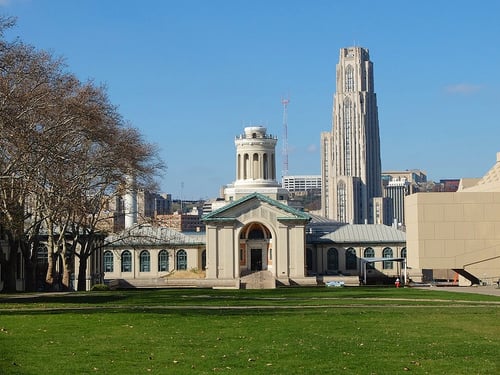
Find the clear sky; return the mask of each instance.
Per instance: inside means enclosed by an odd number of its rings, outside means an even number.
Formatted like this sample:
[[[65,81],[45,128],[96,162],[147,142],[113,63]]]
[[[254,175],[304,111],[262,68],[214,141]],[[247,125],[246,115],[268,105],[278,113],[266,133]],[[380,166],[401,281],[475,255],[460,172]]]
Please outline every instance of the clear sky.
[[[379,112],[382,170],[422,169],[430,180],[482,176],[495,162],[500,146],[500,1],[425,0],[415,1],[368,0],[346,1],[324,0],[142,0],[0,0],[0,11],[5,15],[18,17],[17,26],[7,34],[8,38],[18,36],[25,42],[64,58],[70,70],[82,79],[106,84],[112,102],[119,107],[120,113],[144,134],[145,139],[158,145],[168,168],[161,181],[161,191],[183,199],[211,198],[217,196],[221,185],[233,182],[235,178],[235,138],[247,125],[264,125],[281,139],[283,134],[283,97],[289,97],[288,124],[289,174],[320,174],[320,132],[331,131],[332,100],[335,89],[335,70],[340,48],[356,45],[368,48],[373,62]],[[277,170],[282,171],[282,145],[280,140],[277,147]]]

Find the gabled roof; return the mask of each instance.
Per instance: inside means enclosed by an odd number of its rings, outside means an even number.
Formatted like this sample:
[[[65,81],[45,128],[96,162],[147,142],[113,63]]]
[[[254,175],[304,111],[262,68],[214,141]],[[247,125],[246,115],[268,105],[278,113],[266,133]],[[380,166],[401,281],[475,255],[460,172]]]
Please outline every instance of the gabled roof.
[[[404,242],[406,241],[406,235],[403,231],[381,224],[352,224],[338,227],[335,230],[320,237],[321,241],[340,243],[354,243],[358,242],[379,243]]]
[[[253,200],[258,200],[268,204],[290,215],[288,216],[278,217],[279,220],[296,219],[309,221],[312,218],[308,214],[283,204],[278,201],[256,192],[248,195],[224,206],[214,211],[203,216],[201,220],[205,222],[213,220],[220,221],[237,219],[233,215],[236,210],[233,209]]]
[[[119,233],[110,235],[105,239],[105,244],[108,246],[133,246],[156,245],[177,246],[205,244],[205,232],[185,234],[170,228],[154,226],[147,224],[140,224],[128,229],[126,229]]]

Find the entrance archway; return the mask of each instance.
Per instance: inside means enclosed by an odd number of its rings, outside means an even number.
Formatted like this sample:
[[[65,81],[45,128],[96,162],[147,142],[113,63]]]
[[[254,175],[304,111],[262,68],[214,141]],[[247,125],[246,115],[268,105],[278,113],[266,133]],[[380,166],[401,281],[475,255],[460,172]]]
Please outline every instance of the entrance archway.
[[[272,268],[272,236],[271,232],[264,224],[257,222],[248,223],[241,231],[239,240],[240,246],[240,273],[256,272]]]

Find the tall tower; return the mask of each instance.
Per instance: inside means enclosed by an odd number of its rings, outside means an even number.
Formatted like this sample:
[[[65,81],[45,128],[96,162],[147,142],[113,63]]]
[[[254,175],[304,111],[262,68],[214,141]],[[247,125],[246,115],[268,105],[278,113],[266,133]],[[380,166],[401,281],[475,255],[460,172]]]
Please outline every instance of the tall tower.
[[[282,152],[283,162],[282,177],[284,177],[288,175],[288,129],[287,110],[289,102],[290,102],[288,98],[284,98],[282,99],[283,111],[283,142],[282,140],[283,148]]]
[[[125,229],[129,229],[138,223],[138,219],[137,191],[136,180],[131,174],[126,177],[127,182],[126,193],[123,198],[124,200],[125,224]]]
[[[370,60],[368,49],[358,47],[340,48],[340,57],[336,69],[336,91],[333,102],[333,121],[331,133],[322,133],[321,138],[322,156],[322,205],[323,215],[332,219],[349,223],[373,223],[373,198],[381,196],[381,170],[378,113],[376,97],[374,90],[373,64]]]
[[[276,181],[276,165],[275,148],[277,143],[277,139],[274,135],[267,134],[267,129],[262,126],[251,126],[244,129],[244,133],[236,137],[235,141],[236,151],[236,179],[233,184],[228,186],[224,191],[225,200],[228,201],[236,200],[254,192],[258,192],[271,198],[278,200],[288,200],[288,191],[282,188],[280,183]]]

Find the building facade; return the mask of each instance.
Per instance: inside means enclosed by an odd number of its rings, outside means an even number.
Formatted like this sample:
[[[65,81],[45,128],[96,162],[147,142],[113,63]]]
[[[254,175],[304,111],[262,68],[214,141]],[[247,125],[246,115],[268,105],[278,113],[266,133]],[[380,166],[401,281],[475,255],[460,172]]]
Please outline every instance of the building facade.
[[[190,286],[248,288],[274,288],[279,285],[315,285],[334,279],[346,281],[351,285],[359,285],[364,264],[380,257],[391,259],[402,254],[405,244],[404,233],[383,225],[360,225],[352,232],[353,226],[310,215],[287,204],[287,191],[276,182],[274,152],[277,138],[267,135],[265,127],[246,127],[243,135],[236,138],[236,181],[224,191],[226,199],[215,208],[211,206],[201,218],[206,232],[194,233],[180,233],[170,228],[156,228],[144,223],[128,229],[121,234],[110,236],[104,255],[103,265],[107,282],[120,286],[147,287]],[[368,267],[368,274],[363,275],[366,282],[401,276],[401,268],[394,266],[392,259],[385,263]],[[190,278],[176,278],[187,273],[191,274]]]
[[[336,92],[334,96],[332,130],[321,134],[322,201],[322,212],[323,216],[339,221],[354,224],[373,223],[373,198],[381,196],[381,169],[378,112],[376,95],[374,89],[374,83],[373,64],[370,60],[368,49],[359,47],[350,47],[340,49],[340,57],[336,69]]]
[[[413,194],[406,197],[406,225],[408,253],[408,266],[412,267],[415,271],[419,270],[422,275],[434,270],[452,270],[460,275],[459,281],[461,285],[480,284],[480,283],[493,284],[500,280],[500,153],[497,153],[497,161],[482,179],[466,180],[456,192],[422,193]]]
[[[317,191],[321,191],[321,175],[296,175],[292,176],[282,176],[282,187],[286,189],[290,192],[298,192]]]
[[[405,213],[404,198],[410,194],[411,185],[404,177],[400,179],[394,179],[389,182],[384,188],[384,196],[391,199],[391,205],[392,219],[396,225],[404,227],[405,223]]]

